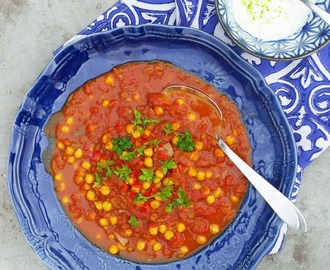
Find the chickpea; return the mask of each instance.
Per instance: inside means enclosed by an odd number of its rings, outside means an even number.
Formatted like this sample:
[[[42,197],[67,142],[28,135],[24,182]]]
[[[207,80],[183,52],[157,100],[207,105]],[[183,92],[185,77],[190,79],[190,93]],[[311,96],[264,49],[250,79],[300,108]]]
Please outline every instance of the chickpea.
[[[205,180],[206,176],[206,173],[203,171],[199,171],[196,176],[196,178],[200,181],[201,181]]]
[[[72,117],[68,117],[66,120],[66,124],[71,125],[72,125],[74,121]]]
[[[164,234],[166,232],[167,228],[165,224],[161,224],[158,229],[160,233]]]
[[[150,157],[146,157],[144,160],[144,165],[147,167],[153,167],[153,159]]]
[[[110,216],[109,219],[111,225],[116,225],[118,222],[118,218],[115,216]]]
[[[158,234],[158,227],[149,227],[149,233],[150,235],[154,235],[154,236]]]
[[[225,138],[227,144],[230,146],[234,144],[235,142],[236,141],[234,136],[230,135],[226,136],[226,140]]]
[[[144,149],[144,151],[143,151],[145,156],[148,157],[152,157],[153,155],[153,149],[149,147],[149,148]]]
[[[103,227],[110,225],[109,224],[108,220],[105,218],[100,218],[99,221],[99,225]]]
[[[91,165],[91,163],[89,161],[85,160],[82,162],[82,167],[87,170],[90,169]]]
[[[110,203],[112,202],[104,201],[102,205],[103,210],[106,211],[110,211],[112,208],[112,204]]]
[[[135,138],[136,139],[141,137],[141,132],[138,130],[134,130],[132,134],[133,138]]]
[[[195,113],[193,112],[189,112],[188,115],[188,120],[191,121],[196,121],[197,117]]]
[[[125,126],[125,130],[127,134],[131,134],[133,131],[133,127],[135,127],[131,124],[129,124]]]
[[[153,248],[154,251],[156,252],[160,250],[161,250],[162,246],[163,245],[159,242],[155,242],[157,243],[154,243]]]
[[[119,253],[119,249],[118,246],[114,245],[110,245],[109,248],[109,252],[114,255],[118,254]]]
[[[167,230],[164,234],[164,238],[167,240],[171,240],[174,236],[174,235],[173,231],[169,230]]]
[[[154,209],[158,209],[160,206],[160,202],[156,200],[152,200],[150,203],[151,208]]]
[[[157,105],[154,109],[155,114],[159,116],[163,115],[164,111],[164,109],[162,107],[158,106]]]
[[[86,194],[86,199],[90,201],[94,201],[96,197],[96,195],[94,191],[92,190],[88,190]]]
[[[189,167],[188,171],[188,175],[192,177],[196,177],[197,175],[197,169],[193,167]]]
[[[203,148],[203,142],[199,141],[196,141],[195,144],[195,150],[197,151],[201,151]]]
[[[110,193],[110,187],[108,186],[103,186],[100,188],[100,192],[104,195],[109,195]]]
[[[177,231],[180,232],[184,232],[186,229],[186,225],[183,223],[178,223],[177,226]]]
[[[106,75],[105,79],[105,83],[110,86],[114,86],[115,85],[114,78],[110,75]]]
[[[82,157],[83,153],[81,149],[79,148],[75,151],[74,156],[76,159],[80,159]]]
[[[198,235],[196,239],[197,243],[201,244],[205,244],[207,241],[206,237],[201,235]]]
[[[216,224],[210,224],[210,225],[209,229],[211,234],[216,234],[220,232],[220,229],[218,225]]]
[[[62,181],[63,180],[63,176],[60,174],[56,174],[54,177],[56,181]]]
[[[210,205],[211,205],[215,202],[215,198],[214,195],[208,195],[207,199],[206,197],[206,202]]]
[[[89,174],[89,173],[85,175],[85,182],[88,184],[90,184],[94,182],[95,180],[95,178],[93,174]]]
[[[187,246],[184,246],[180,247],[180,249],[181,253],[186,254],[190,251],[189,250]]]
[[[146,242],[144,241],[138,241],[136,245],[136,249],[140,251],[143,251],[144,250],[146,246]]]
[[[197,161],[199,159],[199,155],[198,151],[193,151],[190,155],[189,157],[191,161]]]

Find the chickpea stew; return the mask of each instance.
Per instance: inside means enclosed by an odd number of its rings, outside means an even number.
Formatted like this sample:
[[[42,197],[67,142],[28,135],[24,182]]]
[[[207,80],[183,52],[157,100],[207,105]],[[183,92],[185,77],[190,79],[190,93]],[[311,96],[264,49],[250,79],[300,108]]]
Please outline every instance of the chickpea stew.
[[[250,146],[245,127],[241,120],[239,112],[234,103],[201,78],[170,63],[159,61],[133,62],[115,67],[109,72],[89,81],[72,93],[61,111],[53,115],[47,125],[45,130],[50,140],[54,142],[50,160],[50,172],[53,176],[56,195],[76,228],[90,241],[110,254],[131,260],[149,263],[156,263],[180,259],[188,256],[207,244],[226,228],[235,216],[245,195],[248,185],[245,178],[217,145],[212,133],[219,124],[219,119],[209,106],[190,95],[179,93],[163,94],[162,89],[171,84],[182,84],[197,88],[212,96],[220,106],[223,112],[224,119],[221,123],[221,133],[227,144],[247,162],[251,163]]]

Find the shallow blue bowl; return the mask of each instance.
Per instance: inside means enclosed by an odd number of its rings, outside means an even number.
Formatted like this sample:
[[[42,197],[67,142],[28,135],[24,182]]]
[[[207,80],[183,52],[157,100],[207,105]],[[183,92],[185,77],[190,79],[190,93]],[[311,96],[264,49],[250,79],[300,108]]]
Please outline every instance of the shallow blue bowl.
[[[294,139],[288,124],[277,99],[260,74],[217,38],[195,29],[155,25],[131,26],[89,36],[69,44],[58,53],[45,69],[27,94],[19,110],[13,126],[9,157],[8,182],[11,198],[24,234],[28,242],[43,262],[52,269],[130,269],[135,270],[202,269],[254,269],[259,262],[272,248],[283,224],[252,186],[249,186],[247,194],[236,218],[218,238],[197,253],[183,260],[155,265],[138,263],[111,256],[88,241],[72,224],[59,203],[54,192],[53,179],[46,171],[42,159],[42,154],[49,142],[43,131],[44,127],[51,115],[60,110],[71,93],[87,81],[110,70],[117,65],[132,61],[165,60],[200,76],[228,95],[237,104],[247,128],[252,147],[253,167],[285,195],[290,197],[296,174],[297,158]]]
[[[265,40],[256,37],[245,31],[236,21],[231,9],[232,0],[215,0],[216,9],[220,22],[226,33],[234,42],[236,44],[244,50],[258,57],[270,60],[280,60],[282,61],[299,59],[315,52],[330,41],[330,26],[315,14],[312,12],[302,29],[288,37],[283,39]],[[330,12],[330,0],[316,0],[316,4],[321,8],[329,12]]]

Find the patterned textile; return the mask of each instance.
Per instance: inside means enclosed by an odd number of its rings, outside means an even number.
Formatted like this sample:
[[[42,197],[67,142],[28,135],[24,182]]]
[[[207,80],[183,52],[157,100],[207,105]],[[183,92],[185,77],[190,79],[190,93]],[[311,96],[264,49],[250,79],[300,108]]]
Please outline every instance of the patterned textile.
[[[246,53],[232,42],[225,34],[219,22],[217,15],[214,1],[210,0],[141,0],[137,1],[127,0],[122,0],[106,11],[78,34],[75,38],[128,25],[137,25],[150,23],[155,24],[177,25],[197,28],[215,36],[231,47],[234,51],[256,68],[264,77],[266,81],[279,99],[293,132],[297,146],[298,158],[298,165],[297,176],[291,199],[296,200],[302,176],[303,170],[330,145],[330,43],[312,55],[299,60],[288,62],[280,62],[264,60]],[[286,225],[284,225],[278,240],[271,253],[279,251],[283,242],[286,231]]]

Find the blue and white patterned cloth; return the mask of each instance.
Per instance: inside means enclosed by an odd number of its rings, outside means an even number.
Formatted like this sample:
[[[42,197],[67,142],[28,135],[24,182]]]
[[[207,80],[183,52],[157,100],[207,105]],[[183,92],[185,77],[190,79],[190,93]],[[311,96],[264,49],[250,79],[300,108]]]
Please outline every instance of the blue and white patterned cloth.
[[[191,27],[200,29],[219,38],[258,70],[264,77],[266,81],[278,97],[293,131],[298,151],[298,170],[294,189],[291,198],[294,202],[297,196],[302,176],[303,170],[330,145],[330,43],[312,55],[302,59],[290,62],[281,62],[262,60],[243,51],[232,42],[224,33],[216,13],[214,0],[122,0],[106,11],[76,36],[75,38],[128,25],[137,25],[150,23],[154,24],[177,25]],[[280,236],[271,253],[275,253],[280,250],[287,229],[284,225]]]

